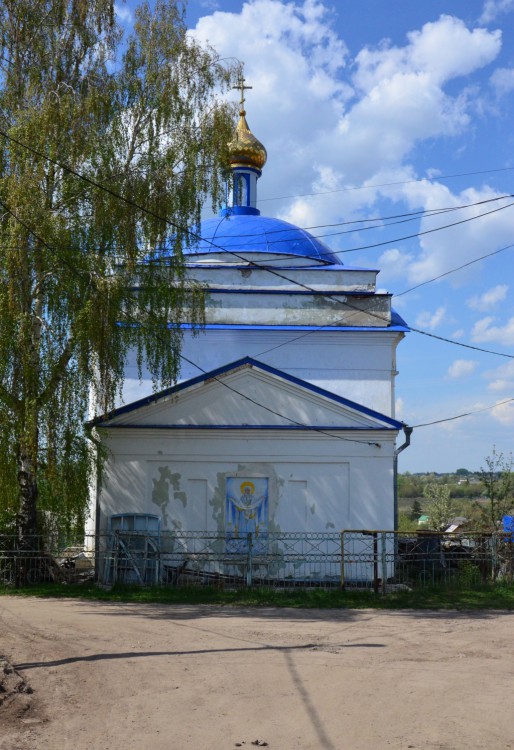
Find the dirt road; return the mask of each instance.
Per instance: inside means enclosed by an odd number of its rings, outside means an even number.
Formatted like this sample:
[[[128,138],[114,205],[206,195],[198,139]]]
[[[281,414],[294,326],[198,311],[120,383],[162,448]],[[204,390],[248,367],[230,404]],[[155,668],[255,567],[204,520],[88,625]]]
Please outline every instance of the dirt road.
[[[514,748],[514,613],[418,613],[414,612],[285,610],[118,604],[82,601],[42,600],[5,597],[0,598],[0,649],[34,693],[23,692],[0,708],[0,750],[183,750],[226,750],[267,746],[272,750],[366,750]]]

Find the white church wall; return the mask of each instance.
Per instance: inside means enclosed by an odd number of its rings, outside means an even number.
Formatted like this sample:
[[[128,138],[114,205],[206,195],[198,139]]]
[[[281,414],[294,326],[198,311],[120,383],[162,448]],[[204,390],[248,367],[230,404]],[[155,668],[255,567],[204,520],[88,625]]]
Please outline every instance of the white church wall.
[[[341,332],[317,331],[313,333],[301,331],[219,330],[208,329],[195,337],[186,331],[182,350],[185,358],[182,363],[179,381],[185,381],[246,356],[252,357],[288,374],[366,406],[385,415],[394,416],[394,384],[396,362],[395,349],[403,334],[395,332]],[[130,353],[126,371],[126,380],[123,399],[126,404],[152,393],[152,385],[148,372],[144,371],[142,383],[138,379],[135,353]],[[186,360],[194,362],[199,368],[189,364]]]
[[[261,267],[262,257],[257,254],[253,261],[255,265],[247,265],[243,267],[239,259],[228,256],[225,252],[220,259],[223,264],[215,265],[211,256],[188,267],[187,277],[210,288],[217,289],[234,289],[232,288],[296,291],[305,287],[318,291],[330,293],[336,291],[351,293],[360,292],[374,293],[376,285],[376,279],[378,271],[364,268],[356,269],[343,266],[319,267],[310,268],[306,267],[298,269],[302,259],[298,257],[289,258],[279,255],[275,260],[268,258],[271,268]],[[236,267],[227,266],[228,261],[233,261]],[[306,264],[313,262],[303,259]],[[286,267],[289,263],[294,267]]]
[[[266,522],[269,531],[338,531],[344,528],[393,528],[393,490],[392,461],[394,446],[393,433],[381,432],[373,436],[381,448],[312,435],[278,433],[264,430],[259,432],[231,431],[222,435],[217,431],[164,431],[158,435],[149,430],[110,429],[105,439],[112,456],[106,469],[100,494],[100,529],[107,532],[109,516],[119,513],[152,513],[161,516],[164,529],[226,532],[227,485],[230,480],[237,493],[244,483],[265,479],[269,498]]]

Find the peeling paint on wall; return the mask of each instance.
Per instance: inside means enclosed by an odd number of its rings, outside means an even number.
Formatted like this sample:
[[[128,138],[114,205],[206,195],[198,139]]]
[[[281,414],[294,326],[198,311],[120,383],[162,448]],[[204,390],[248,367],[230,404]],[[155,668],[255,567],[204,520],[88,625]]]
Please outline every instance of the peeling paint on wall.
[[[186,493],[180,490],[180,483],[181,475],[178,473],[173,473],[168,466],[159,466],[158,470],[160,477],[152,480],[153,489],[152,490],[151,501],[161,509],[163,525],[164,528],[168,527],[169,517],[167,513],[170,500],[170,490],[173,490],[173,499],[181,502],[184,508],[187,504],[187,498]]]

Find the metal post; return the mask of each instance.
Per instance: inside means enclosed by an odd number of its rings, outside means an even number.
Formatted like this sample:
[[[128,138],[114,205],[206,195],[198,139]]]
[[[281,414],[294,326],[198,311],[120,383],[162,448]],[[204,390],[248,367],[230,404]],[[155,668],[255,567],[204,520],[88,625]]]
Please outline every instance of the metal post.
[[[495,583],[497,575],[498,556],[497,541],[497,536],[495,532],[492,532],[491,537],[491,562],[492,566],[491,575],[491,579],[492,583]],[[485,543],[483,546],[485,547]]]
[[[340,534],[341,559],[341,568],[340,585],[342,590],[346,589],[345,588],[345,570],[344,547],[344,535],[345,533],[343,529]]]
[[[386,594],[387,569],[387,559],[386,552],[387,532],[382,530],[381,535],[381,553],[382,575],[382,594]]]
[[[252,587],[252,573],[253,551],[253,536],[252,532],[248,532],[247,538],[248,542],[247,568],[247,580],[246,582],[248,587]]]
[[[373,567],[374,589],[374,593],[378,595],[379,589],[378,564],[378,532],[372,532],[373,540]]]

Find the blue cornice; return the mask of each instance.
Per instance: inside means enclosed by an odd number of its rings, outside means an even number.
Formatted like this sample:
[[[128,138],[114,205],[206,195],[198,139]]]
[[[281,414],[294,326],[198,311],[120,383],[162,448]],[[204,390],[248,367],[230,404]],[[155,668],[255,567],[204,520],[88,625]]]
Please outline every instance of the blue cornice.
[[[391,427],[371,427],[311,425],[249,425],[247,424],[235,425],[171,424],[97,424],[96,426],[103,429],[141,429],[164,430],[237,430],[256,431],[263,430],[325,432],[350,432],[391,431],[398,432],[397,428]]]
[[[219,213],[219,217],[228,217],[233,215],[237,215],[241,216],[243,215],[256,216],[260,216],[260,210],[254,207],[250,206],[235,205],[231,207],[226,208],[222,208]]]
[[[302,289],[298,290],[282,289],[259,289],[243,287],[239,288],[222,288],[210,287],[206,289],[207,294],[242,294],[265,295],[305,296],[320,296],[329,298],[342,296],[357,297],[391,297],[391,293],[378,294],[371,291],[336,291],[316,290],[312,289],[306,290]],[[129,291],[138,291],[138,288],[133,288]],[[366,309],[359,312],[366,312]]]

